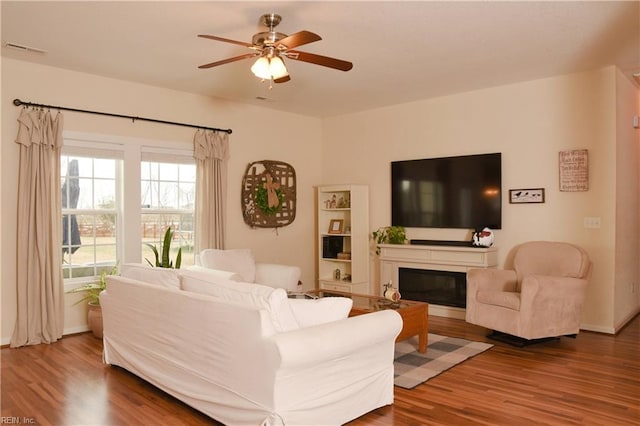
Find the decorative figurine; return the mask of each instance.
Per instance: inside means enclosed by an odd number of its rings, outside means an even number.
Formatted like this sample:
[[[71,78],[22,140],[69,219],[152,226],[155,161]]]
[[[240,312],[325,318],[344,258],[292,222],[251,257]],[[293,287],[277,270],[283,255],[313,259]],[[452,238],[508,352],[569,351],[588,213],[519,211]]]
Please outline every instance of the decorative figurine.
[[[494,236],[492,232],[488,227],[484,227],[481,231],[477,230],[473,234],[473,238],[472,242],[473,246],[482,247],[491,247],[494,241]]]
[[[393,286],[391,281],[388,282],[390,283],[385,284],[383,294],[385,298],[393,302],[397,302],[400,300],[401,296],[398,290],[394,287]]]

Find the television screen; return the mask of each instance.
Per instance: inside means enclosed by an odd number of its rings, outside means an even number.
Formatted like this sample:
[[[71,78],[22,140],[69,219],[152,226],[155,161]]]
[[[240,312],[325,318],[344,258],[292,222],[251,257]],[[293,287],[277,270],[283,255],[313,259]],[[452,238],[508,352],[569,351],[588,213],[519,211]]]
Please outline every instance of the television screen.
[[[401,161],[391,162],[391,173],[392,225],[408,227],[441,228],[462,228],[477,229],[485,226],[494,229],[501,229],[501,153]]]

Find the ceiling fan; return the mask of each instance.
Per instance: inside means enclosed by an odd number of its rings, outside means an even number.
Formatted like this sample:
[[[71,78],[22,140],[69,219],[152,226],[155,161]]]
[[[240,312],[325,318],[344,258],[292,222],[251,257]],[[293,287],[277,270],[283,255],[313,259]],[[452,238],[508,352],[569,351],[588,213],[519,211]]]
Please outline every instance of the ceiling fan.
[[[306,52],[299,51],[293,49],[322,39],[319,35],[305,30],[289,35],[274,31],[276,26],[283,20],[279,14],[265,14],[260,19],[261,24],[268,27],[268,31],[256,33],[253,37],[251,43],[210,35],[198,35],[198,37],[240,45],[253,50],[253,52],[198,66],[201,70],[250,58],[259,57],[250,69],[257,77],[276,83],[283,83],[291,79],[284,63],[283,58],[291,59],[323,66],[343,71],[349,71],[354,66],[351,62]]]

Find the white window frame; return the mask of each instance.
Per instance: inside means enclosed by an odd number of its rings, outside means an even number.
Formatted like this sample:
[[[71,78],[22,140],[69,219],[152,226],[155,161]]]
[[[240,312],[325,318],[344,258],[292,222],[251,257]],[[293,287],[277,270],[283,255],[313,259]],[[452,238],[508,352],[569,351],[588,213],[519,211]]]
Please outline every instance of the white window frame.
[[[116,190],[119,203],[117,201],[116,248],[120,265],[127,263],[142,263],[141,248],[142,237],[141,230],[141,203],[140,184],[141,180],[140,165],[143,157],[152,158],[165,158],[160,162],[174,162],[166,160],[179,158],[185,161],[190,158],[193,164],[193,149],[190,142],[163,141],[157,140],[69,131],[63,131],[64,142],[63,155],[73,155],[98,156],[100,152],[123,157],[119,169],[119,184]],[[65,289],[78,286],[78,281],[65,280]],[[137,185],[126,185],[125,182],[137,182]],[[160,161],[155,159],[146,161]]]

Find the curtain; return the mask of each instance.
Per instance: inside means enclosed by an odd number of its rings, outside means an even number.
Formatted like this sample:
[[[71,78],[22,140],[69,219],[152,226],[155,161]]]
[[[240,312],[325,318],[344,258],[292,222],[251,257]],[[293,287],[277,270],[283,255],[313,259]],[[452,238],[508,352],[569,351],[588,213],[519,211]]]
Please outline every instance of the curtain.
[[[17,315],[15,327],[11,340],[11,347],[55,342],[62,337],[64,325],[64,292],[62,270],[61,234],[62,230],[60,180],[60,151],[62,147],[62,136],[63,116],[59,112],[54,119],[49,111],[22,108],[18,121],[18,132],[15,142],[19,144],[19,156],[16,257],[17,261]]]
[[[195,214],[196,230],[195,251],[197,253],[206,248],[224,249],[225,241],[225,220],[227,181],[227,165],[229,156],[228,143],[228,133],[199,129],[194,135],[194,157],[196,161],[196,203]]]

